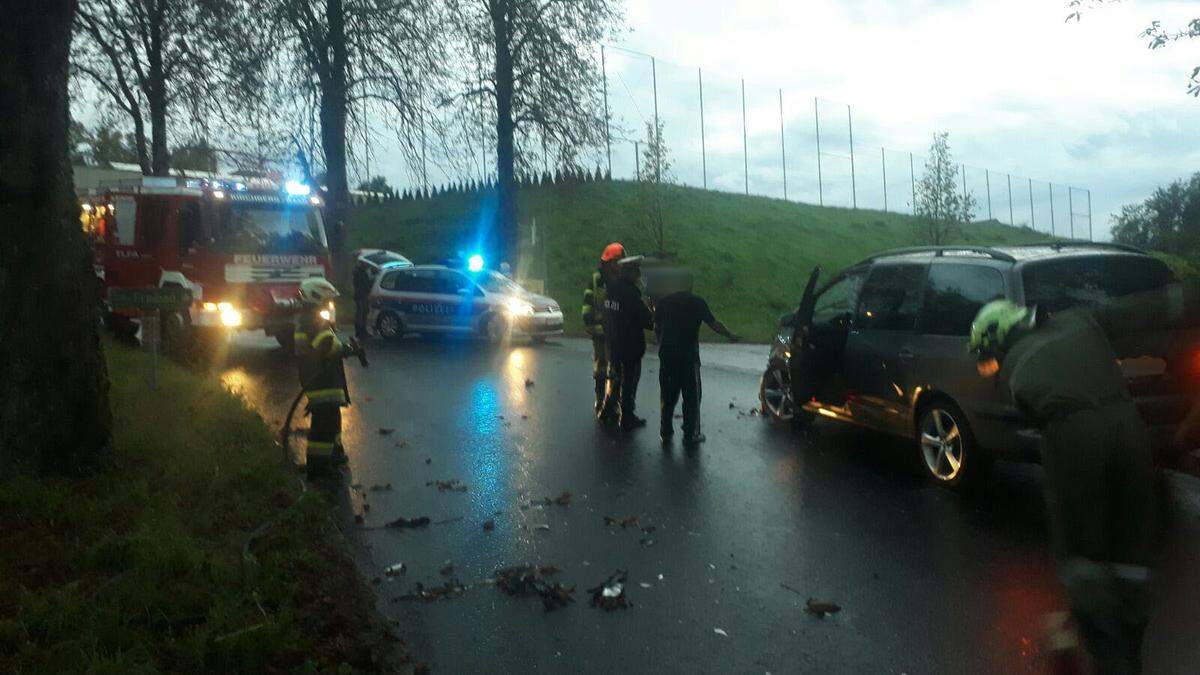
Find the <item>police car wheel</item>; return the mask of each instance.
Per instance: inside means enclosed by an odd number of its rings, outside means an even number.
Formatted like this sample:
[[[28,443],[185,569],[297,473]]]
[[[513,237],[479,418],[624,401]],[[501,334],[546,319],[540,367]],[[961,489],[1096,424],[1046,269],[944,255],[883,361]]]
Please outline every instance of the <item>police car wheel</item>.
[[[506,325],[502,316],[495,315],[488,317],[484,325],[483,330],[484,335],[488,342],[494,344],[498,344],[502,342],[506,335]]]
[[[986,459],[979,450],[965,415],[959,407],[949,400],[936,400],[922,407],[916,431],[916,439],[923,465],[927,473],[936,483],[950,487],[960,487],[981,473],[987,464]]]
[[[380,336],[386,339],[395,340],[403,337],[404,331],[403,323],[399,316],[394,313],[389,311],[385,311],[380,314],[376,323],[376,329]]]

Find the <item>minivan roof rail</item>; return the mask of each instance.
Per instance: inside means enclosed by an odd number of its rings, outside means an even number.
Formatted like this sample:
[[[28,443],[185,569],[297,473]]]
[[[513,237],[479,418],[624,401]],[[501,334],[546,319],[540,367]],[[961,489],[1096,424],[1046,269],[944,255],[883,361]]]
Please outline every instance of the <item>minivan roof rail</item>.
[[[1011,245],[1012,248],[1047,247],[1056,250],[1061,250],[1065,248],[1104,248],[1146,255],[1148,253],[1144,250],[1135,246],[1113,242],[1098,242],[1071,240],[1063,240],[1044,243],[1035,243]]]
[[[876,254],[868,257],[857,264],[865,264],[882,258],[925,253],[931,254],[935,257],[941,257],[946,253],[968,252],[987,256],[997,260],[1008,262],[1017,262],[1012,255],[991,247],[969,246],[918,246],[894,249]]]

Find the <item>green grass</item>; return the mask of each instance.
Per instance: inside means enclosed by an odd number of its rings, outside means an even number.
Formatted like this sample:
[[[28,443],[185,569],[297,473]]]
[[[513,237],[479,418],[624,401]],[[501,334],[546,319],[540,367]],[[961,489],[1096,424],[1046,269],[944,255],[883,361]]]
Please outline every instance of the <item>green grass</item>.
[[[819,263],[829,274],[876,251],[916,244],[912,217],[884,212],[825,207],[682,187],[668,187],[667,250],[696,272],[696,289],[731,328],[750,339],[769,340],[779,315],[794,309],[811,268]],[[631,252],[645,252],[653,248],[639,217],[635,184],[623,180],[569,185],[525,188],[518,197],[525,253],[522,272],[545,280],[548,294],[560,301],[566,313],[568,333],[582,332],[577,306],[603,245],[614,240],[623,241]],[[457,250],[473,250],[481,208],[478,198],[462,195],[447,195],[423,202],[398,202],[358,207],[347,229],[351,247],[375,246],[396,249],[418,262],[436,261]],[[956,243],[999,245],[1043,241],[1048,237],[1025,228],[1014,228],[991,221],[967,225]],[[531,224],[536,221],[540,241],[537,247],[528,246]]]
[[[161,361],[158,392],[147,391],[147,356],[127,347],[105,344],[112,384],[115,467],[85,478],[8,476],[0,484],[0,672],[101,672],[323,670],[351,667],[373,668],[371,654],[383,637],[369,591],[362,585],[351,561],[342,554],[327,499],[315,490],[303,491],[295,473],[281,467],[281,451],[261,419],[214,378]],[[273,524],[243,556],[243,548],[255,529],[270,520]]]

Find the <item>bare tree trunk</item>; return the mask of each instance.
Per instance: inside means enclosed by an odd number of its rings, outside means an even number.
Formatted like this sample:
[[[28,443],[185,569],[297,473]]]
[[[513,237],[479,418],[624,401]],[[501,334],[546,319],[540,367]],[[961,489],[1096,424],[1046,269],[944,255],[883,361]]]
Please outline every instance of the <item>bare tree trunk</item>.
[[[489,240],[495,248],[497,259],[510,261],[516,267],[514,258],[519,249],[515,176],[514,126],[513,113],[514,79],[514,66],[510,48],[511,30],[507,0],[496,0],[490,8],[495,46],[495,89],[497,108],[497,163],[498,201],[496,215]]]
[[[167,93],[162,54],[162,23],[161,14],[165,7],[158,5],[158,18],[151,23],[150,32],[150,46],[147,54],[149,65],[149,83],[147,94],[150,115],[151,135],[151,174],[157,176],[169,176],[169,150],[167,144]]]
[[[0,245],[0,425],[0,466],[5,470],[18,466],[71,472],[97,464],[109,442],[111,431],[106,364],[99,346],[97,294],[91,254],[80,229],[78,204],[74,195],[68,148],[68,55],[75,0],[0,0],[0,92],[0,176],[0,209],[4,214]]]
[[[341,254],[344,249],[344,220],[348,211],[349,195],[347,164],[346,129],[348,112],[346,81],[347,53],[345,29],[345,18],[342,0],[326,0],[326,13],[329,29],[328,36],[331,58],[326,82],[322,82],[320,101],[320,116],[323,153],[325,157],[326,177],[328,192],[325,213],[332,255],[336,266],[340,263]]]

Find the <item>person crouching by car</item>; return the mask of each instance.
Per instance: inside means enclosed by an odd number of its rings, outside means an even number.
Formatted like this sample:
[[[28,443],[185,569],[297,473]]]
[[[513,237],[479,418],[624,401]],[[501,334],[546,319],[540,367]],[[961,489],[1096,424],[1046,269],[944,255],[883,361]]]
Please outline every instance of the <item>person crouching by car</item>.
[[[600,415],[601,419],[609,419],[614,415],[621,430],[626,431],[645,426],[646,421],[635,414],[637,388],[641,374],[641,362],[646,350],[645,331],[653,328],[652,314],[644,302],[639,284],[641,256],[623,257],[618,263],[618,274],[608,283],[604,305],[604,328],[608,357],[608,380],[605,401]]]
[[[665,443],[673,437],[673,418],[677,402],[682,398],[684,445],[694,445],[706,440],[700,429],[700,404],[702,393],[699,351],[699,332],[701,324],[706,324],[714,331],[732,342],[740,340],[723,323],[716,319],[705,300],[693,293],[693,275],[685,270],[675,270],[666,274],[662,282],[664,294],[655,301],[654,325],[659,347],[660,364],[659,371],[661,409],[660,414],[660,436]]]

